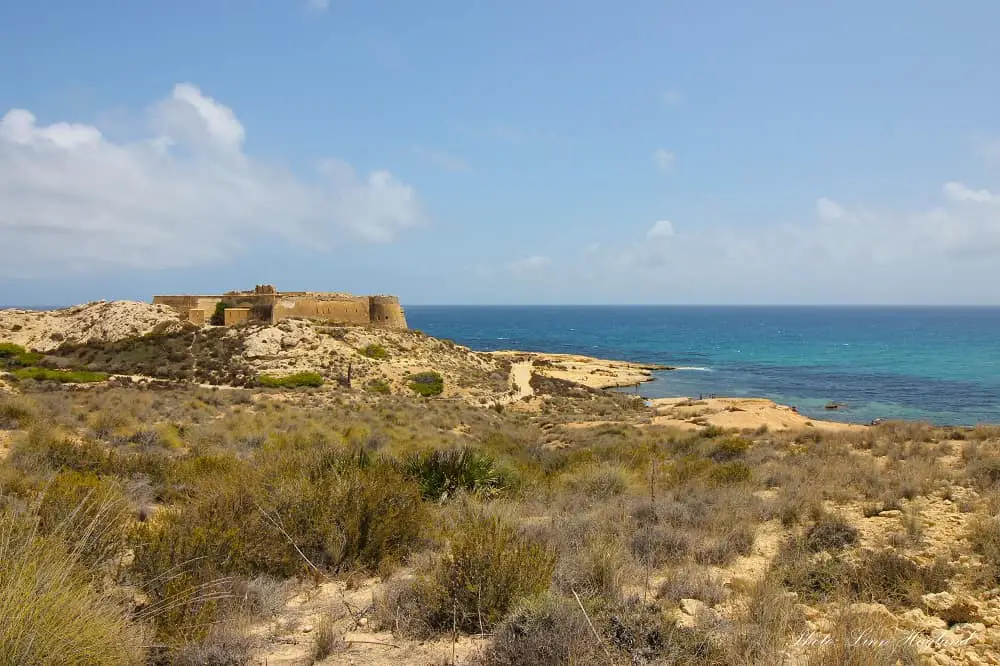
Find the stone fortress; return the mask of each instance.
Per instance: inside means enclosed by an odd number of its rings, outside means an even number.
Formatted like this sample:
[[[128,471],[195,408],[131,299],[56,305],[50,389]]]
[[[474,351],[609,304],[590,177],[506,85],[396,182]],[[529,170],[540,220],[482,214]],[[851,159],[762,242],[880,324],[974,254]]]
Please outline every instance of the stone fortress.
[[[220,302],[224,305],[224,324],[228,326],[250,322],[275,323],[288,318],[302,318],[325,321],[337,325],[372,326],[401,329],[407,328],[404,312],[397,297],[384,295],[356,296],[345,293],[319,292],[278,292],[273,285],[258,285],[251,291],[233,291],[218,295],[158,295],[153,297],[153,303],[170,306],[191,322],[199,325],[209,323]]]

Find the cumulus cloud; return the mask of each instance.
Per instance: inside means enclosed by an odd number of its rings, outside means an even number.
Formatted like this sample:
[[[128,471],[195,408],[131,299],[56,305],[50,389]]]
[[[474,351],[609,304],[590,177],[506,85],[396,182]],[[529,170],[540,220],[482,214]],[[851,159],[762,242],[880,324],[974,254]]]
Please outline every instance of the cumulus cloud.
[[[837,203],[825,197],[818,200],[816,206],[817,213],[823,220],[836,220],[845,217],[845,210]]]
[[[221,261],[244,249],[249,241],[267,237],[320,249],[353,241],[386,242],[426,220],[415,190],[384,170],[359,176],[350,165],[335,159],[322,160],[310,181],[247,155],[243,149],[246,132],[233,110],[187,83],[177,85],[169,96],[148,109],[149,133],[145,139],[129,142],[113,142],[94,126],[61,122],[42,126],[29,110],[10,109],[0,121],[0,275],[24,276],[61,270],[90,271],[105,268],[166,268]]]
[[[656,238],[662,238],[671,237],[675,235],[674,227],[672,222],[668,220],[660,220],[655,222],[647,232],[646,237],[651,239]]]
[[[959,202],[988,203],[993,201],[1000,200],[999,197],[984,189],[974,190],[959,182],[948,182],[943,187],[944,192],[951,200]]]
[[[676,157],[673,152],[663,149],[659,149],[654,152],[653,157],[654,162],[659,169],[663,171],[669,170],[674,164]]]

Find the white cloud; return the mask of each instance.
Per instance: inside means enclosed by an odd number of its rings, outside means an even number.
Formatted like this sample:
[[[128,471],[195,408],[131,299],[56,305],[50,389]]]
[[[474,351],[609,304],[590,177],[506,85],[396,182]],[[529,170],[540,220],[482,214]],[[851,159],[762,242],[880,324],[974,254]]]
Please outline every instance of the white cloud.
[[[306,6],[309,10],[320,13],[327,11],[330,3],[329,0],[306,0]]]
[[[647,238],[660,238],[671,237],[675,235],[674,227],[672,222],[668,220],[659,220],[653,224],[646,234]]]
[[[517,276],[530,276],[546,269],[552,265],[552,261],[550,257],[541,255],[534,255],[525,258],[510,262],[505,267],[507,271]]]
[[[385,242],[425,220],[415,191],[385,170],[358,177],[349,164],[336,160],[321,161],[315,178],[307,182],[286,170],[255,159],[243,152],[245,129],[230,108],[206,96],[191,84],[178,84],[170,96],[149,109],[150,135],[135,142],[112,142],[93,126],[65,123],[39,125],[31,112],[13,108],[0,121],[0,276],[50,275],[61,270],[87,271],[104,268],[165,268],[228,260],[252,241],[279,239],[318,249],[350,241]]]
[[[818,215],[825,220],[836,220],[845,217],[845,210],[837,203],[825,197],[817,200],[816,208]]]
[[[676,158],[675,154],[665,149],[658,149],[653,154],[653,160],[659,169],[665,171],[669,170],[675,162]]]
[[[432,165],[448,170],[455,171],[466,171],[470,170],[470,166],[467,161],[460,157],[445,152],[424,147],[416,144],[413,148],[414,153]]]
[[[660,97],[661,101],[665,106],[672,107],[681,105],[685,101],[683,95],[679,92],[675,90],[668,90],[661,93]]]
[[[996,162],[1000,163],[1000,136],[996,136],[987,134],[978,134],[973,137],[971,141],[973,149],[982,159],[988,162]]]
[[[649,238],[669,234],[674,225],[656,224],[641,238],[603,247],[600,253],[579,257],[575,265],[565,267],[556,275],[579,294],[602,293],[611,301],[627,298],[632,302],[739,303],[998,303],[993,287],[1000,278],[1000,206],[950,201],[950,194],[965,191],[946,187],[940,204],[922,211],[891,211],[842,206],[824,198],[817,202],[816,211],[827,213],[811,219],[807,211],[801,221],[748,226],[743,224],[693,225],[684,234],[673,235],[668,243],[650,242]],[[968,190],[981,200],[983,191]]]
[[[974,190],[959,182],[948,182],[943,187],[943,191],[948,197],[954,201],[963,202],[988,203],[1000,199],[999,197],[984,189]]]
[[[244,128],[230,108],[203,94],[196,86],[186,83],[175,85],[170,97],[156,104],[152,110],[152,120],[154,128],[160,135],[187,141],[194,145],[203,146],[209,145],[226,150],[240,150],[246,137]]]

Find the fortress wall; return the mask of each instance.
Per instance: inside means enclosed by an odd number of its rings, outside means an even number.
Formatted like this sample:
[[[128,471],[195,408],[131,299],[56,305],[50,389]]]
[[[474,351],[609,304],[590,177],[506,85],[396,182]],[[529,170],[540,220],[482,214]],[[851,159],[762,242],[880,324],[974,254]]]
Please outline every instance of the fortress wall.
[[[289,318],[302,318],[328,321],[340,325],[371,325],[388,328],[407,328],[405,314],[396,296],[352,296],[348,294],[336,293],[289,292],[279,293],[246,293],[232,292],[218,296],[180,295],[170,296],[153,296],[153,303],[167,305],[175,309],[184,317],[190,319],[190,310],[203,310],[206,319],[212,316],[218,303],[223,302],[229,308],[245,308],[250,309],[249,320],[273,323]]]
[[[274,321],[292,317],[327,320],[332,323],[350,325],[367,325],[370,320],[368,297],[332,298],[316,298],[311,295],[305,297],[279,298],[275,304],[274,311]]]
[[[217,304],[222,298],[215,296],[177,295],[178,296],[167,295],[153,296],[153,304],[161,304],[169,306],[178,311],[185,319],[189,318],[189,311],[192,309],[201,309],[205,311],[206,317],[210,317],[215,310]]]
[[[404,311],[399,302],[398,298],[393,296],[371,296],[369,299],[369,315],[371,324],[378,327],[408,329]]]

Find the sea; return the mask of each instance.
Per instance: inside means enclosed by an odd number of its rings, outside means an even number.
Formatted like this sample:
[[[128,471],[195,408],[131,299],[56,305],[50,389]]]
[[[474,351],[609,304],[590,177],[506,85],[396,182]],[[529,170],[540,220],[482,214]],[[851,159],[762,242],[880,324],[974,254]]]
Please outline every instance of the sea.
[[[801,413],[820,419],[865,423],[878,419],[906,419],[953,426],[1000,422],[1000,307],[586,306],[408,306],[405,310],[410,327],[482,351],[510,349],[578,354],[671,366],[674,370],[654,372],[654,380],[626,390],[648,398],[701,395],[762,397],[797,407]],[[838,410],[825,409],[830,402],[842,405]]]

